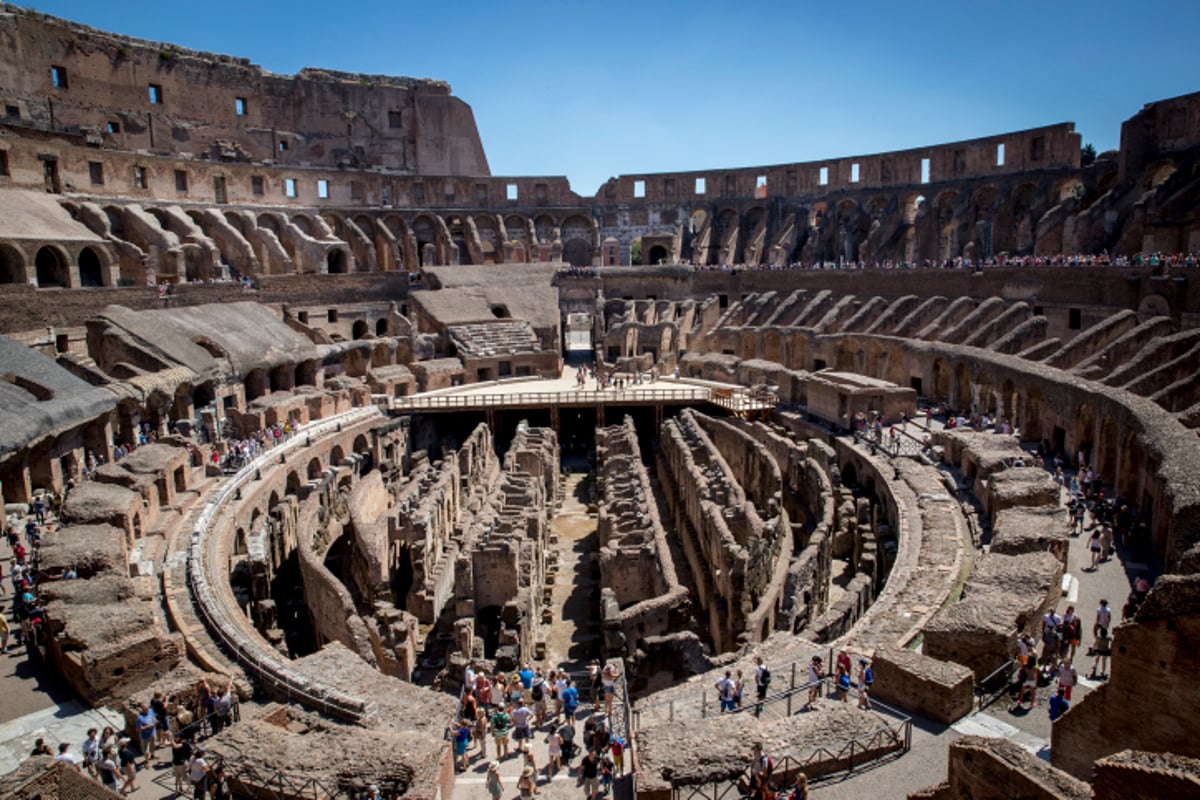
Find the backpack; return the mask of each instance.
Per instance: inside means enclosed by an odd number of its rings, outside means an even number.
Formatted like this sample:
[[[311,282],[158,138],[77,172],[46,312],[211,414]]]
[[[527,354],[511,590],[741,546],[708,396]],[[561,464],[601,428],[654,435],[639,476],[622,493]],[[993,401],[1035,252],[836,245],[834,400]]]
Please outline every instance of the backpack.
[[[868,666],[865,670],[864,675],[864,681],[867,686],[871,686],[873,683],[873,672],[872,668]]]
[[[761,685],[764,687],[768,687],[771,682],[771,673],[768,667],[764,666],[761,675]]]
[[[541,702],[544,698],[544,689],[542,683],[536,683],[532,685],[531,696],[535,702]]]

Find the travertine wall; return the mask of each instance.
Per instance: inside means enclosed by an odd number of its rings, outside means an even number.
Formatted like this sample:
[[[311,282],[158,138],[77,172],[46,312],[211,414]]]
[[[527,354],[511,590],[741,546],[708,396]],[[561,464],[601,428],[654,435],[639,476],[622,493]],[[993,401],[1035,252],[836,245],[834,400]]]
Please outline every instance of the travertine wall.
[[[950,745],[948,781],[940,787],[913,794],[909,798],[935,798],[939,800],[1009,800],[1017,797],[1032,800],[1092,800],[1093,794],[1089,785],[1051,767],[1010,740],[965,736]]]
[[[622,425],[598,429],[596,438],[598,522],[601,586],[612,592],[614,607],[602,607],[607,651],[633,656],[643,638],[684,633],[690,605],[690,593],[680,582],[653,494],[648,473],[643,463],[632,418],[626,417]]]

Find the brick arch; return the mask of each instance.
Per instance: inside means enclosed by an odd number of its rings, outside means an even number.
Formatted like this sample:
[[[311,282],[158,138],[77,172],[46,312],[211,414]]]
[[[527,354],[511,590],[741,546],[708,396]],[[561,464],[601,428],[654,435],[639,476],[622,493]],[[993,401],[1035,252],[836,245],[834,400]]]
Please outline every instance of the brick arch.
[[[7,284],[23,284],[27,282],[27,273],[25,257],[21,250],[11,243],[0,242],[0,283]]]

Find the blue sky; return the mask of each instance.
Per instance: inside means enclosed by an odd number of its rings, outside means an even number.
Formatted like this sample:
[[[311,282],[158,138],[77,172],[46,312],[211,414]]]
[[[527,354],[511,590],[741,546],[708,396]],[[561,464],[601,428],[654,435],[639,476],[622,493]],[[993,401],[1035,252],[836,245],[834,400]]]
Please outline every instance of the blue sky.
[[[312,0],[207,0],[201,4],[169,0],[25,0],[24,6],[136,37],[240,56],[275,72],[291,73],[305,66],[442,79],[473,108],[493,175],[567,175],[575,192],[590,197],[607,178],[620,174],[761,165],[870,153],[934,144],[1071,120],[1098,152],[1118,147],[1120,124],[1147,102],[1200,90],[1194,38],[1200,27],[1200,3],[1193,0],[1125,2],[1058,0],[1010,0],[1004,3],[875,1],[839,2],[577,2],[392,0],[325,3]]]

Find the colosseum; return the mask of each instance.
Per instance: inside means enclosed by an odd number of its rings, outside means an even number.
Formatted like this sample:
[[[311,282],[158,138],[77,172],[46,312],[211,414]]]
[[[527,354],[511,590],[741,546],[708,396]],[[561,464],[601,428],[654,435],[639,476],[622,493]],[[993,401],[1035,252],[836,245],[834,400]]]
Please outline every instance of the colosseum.
[[[371,797],[484,800],[493,768],[512,797],[529,761],[542,797],[595,797],[597,776],[622,800],[771,798],[807,779],[813,798],[1200,798],[1200,722],[1189,709],[1200,658],[1200,290],[1200,93],[1149,102],[1123,122],[1119,149],[1087,158],[1071,122],[891,153],[748,168],[622,175],[581,196],[560,176],[492,176],[470,106],[441,81],[310,69],[279,76],[242,59],[135,39],[0,4],[0,478],[7,520],[3,609],[10,631],[0,679],[0,796],[113,798],[127,760],[146,756],[131,797],[162,797],[177,789],[275,800]],[[88,759],[28,756],[36,740]]]

